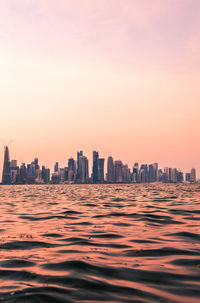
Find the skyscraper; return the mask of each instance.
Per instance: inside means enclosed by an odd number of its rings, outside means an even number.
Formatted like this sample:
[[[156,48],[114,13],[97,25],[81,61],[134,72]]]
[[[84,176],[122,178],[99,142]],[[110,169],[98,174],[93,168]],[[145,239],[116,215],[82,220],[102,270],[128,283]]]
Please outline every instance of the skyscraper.
[[[117,183],[121,183],[123,182],[123,178],[122,174],[123,176],[122,170],[123,164],[121,160],[118,160],[114,162],[114,170],[115,182]]]
[[[87,157],[83,156],[80,156],[79,158],[80,174],[80,182],[83,183],[88,183],[89,177],[89,166]]]
[[[157,181],[158,169],[158,163],[152,163],[154,164],[150,164],[149,167],[148,178],[148,182],[155,182]]]
[[[134,163],[133,170],[132,180],[134,183],[139,182],[139,165],[136,161],[136,163]]]
[[[195,168],[193,168],[191,169],[190,178],[191,182],[194,183],[196,182],[196,172]]]
[[[25,163],[22,163],[20,167],[19,173],[19,177],[18,182],[20,184],[26,184],[28,181],[27,169]]]
[[[35,165],[35,170],[39,169],[39,167],[38,158],[35,158],[33,162]]]
[[[71,159],[68,159],[68,181],[75,181],[76,177],[76,164],[74,159],[73,158],[69,158]]]
[[[10,165],[9,150],[7,146],[5,147],[4,156],[3,172],[2,177],[2,184],[11,184],[11,174]]]
[[[101,183],[105,182],[104,181],[104,158],[99,158],[98,161],[98,181]]]
[[[140,182],[144,183],[148,182],[148,168],[147,164],[142,164],[140,167],[140,173],[139,171],[140,177]]]
[[[123,182],[128,183],[131,181],[131,176],[130,169],[129,169],[127,164],[125,164],[124,166],[123,164],[122,171],[122,176]]]
[[[186,173],[185,176],[185,181],[187,182],[191,182],[191,174],[190,173]]]
[[[97,183],[98,181],[98,161],[99,155],[97,151],[93,151],[93,164],[92,175],[93,183]]]
[[[57,161],[54,166],[54,173],[58,172],[59,170],[59,165]]]
[[[17,179],[17,175],[19,174],[19,167],[17,165],[17,160],[11,160],[10,163],[10,168],[11,178],[11,182],[12,184],[16,183]]]
[[[77,165],[76,180],[78,182],[80,182],[80,157],[83,156],[83,151],[79,151],[78,153],[77,151]]]
[[[107,166],[107,182],[109,183],[113,183],[114,181],[114,167],[113,160],[112,156],[110,156],[108,157]]]

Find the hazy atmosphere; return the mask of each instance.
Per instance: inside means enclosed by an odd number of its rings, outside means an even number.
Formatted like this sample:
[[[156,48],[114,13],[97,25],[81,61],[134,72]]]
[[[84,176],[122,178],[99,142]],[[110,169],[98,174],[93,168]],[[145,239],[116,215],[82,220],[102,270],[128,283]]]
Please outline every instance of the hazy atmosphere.
[[[126,303],[130,302],[153,303],[200,303],[200,297],[200,131],[200,0],[0,0],[0,169],[0,282],[0,301],[14,303],[71,303],[75,302],[84,303]]]
[[[41,162],[50,167],[58,160],[63,166],[68,158],[76,155],[76,151],[82,149],[90,158],[93,149],[97,149],[104,158],[111,153],[115,159],[120,159],[130,165],[135,161],[142,163],[159,162],[160,166],[178,167],[185,171],[194,166],[199,170],[200,145],[199,141],[200,123],[199,117],[200,107],[200,88],[199,84],[200,74],[200,0],[152,0],[147,1],[117,0],[96,1],[92,0],[43,0],[39,1],[29,0],[0,0],[0,89],[1,115],[0,119],[1,143],[0,166],[2,166],[4,144],[14,139],[10,146],[11,158],[26,162],[37,156]]]

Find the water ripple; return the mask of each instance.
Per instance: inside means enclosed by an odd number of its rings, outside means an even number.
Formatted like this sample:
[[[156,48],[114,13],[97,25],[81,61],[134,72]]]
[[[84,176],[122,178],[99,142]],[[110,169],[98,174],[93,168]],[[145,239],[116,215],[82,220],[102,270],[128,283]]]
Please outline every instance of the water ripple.
[[[200,186],[188,184],[132,184],[127,185],[60,185],[0,186],[0,203],[1,207],[0,224],[0,301],[12,303],[17,302],[51,302],[55,303],[68,302],[147,302],[170,303],[174,302],[195,303],[200,302],[200,230],[199,226],[200,202]]]

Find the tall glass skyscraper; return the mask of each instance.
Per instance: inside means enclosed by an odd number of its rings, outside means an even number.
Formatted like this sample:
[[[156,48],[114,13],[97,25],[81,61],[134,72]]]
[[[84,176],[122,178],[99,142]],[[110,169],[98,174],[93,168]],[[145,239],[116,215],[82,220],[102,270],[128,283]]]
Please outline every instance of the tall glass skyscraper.
[[[114,182],[114,165],[112,156],[110,156],[108,157],[107,166],[107,182],[112,183]]]
[[[98,161],[98,181],[101,183],[105,182],[104,181],[104,158],[99,158]]]
[[[2,179],[2,183],[5,184],[11,184],[11,172],[10,165],[9,150],[7,146],[5,147],[4,158],[3,170]]]
[[[93,166],[92,175],[93,183],[97,183],[98,181],[98,161],[99,155],[97,151],[93,151]]]

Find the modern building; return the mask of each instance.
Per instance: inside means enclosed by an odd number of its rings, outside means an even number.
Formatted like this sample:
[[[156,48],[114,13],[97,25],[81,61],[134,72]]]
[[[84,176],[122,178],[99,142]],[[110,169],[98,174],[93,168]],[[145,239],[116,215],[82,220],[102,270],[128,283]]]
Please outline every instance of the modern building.
[[[158,175],[158,163],[154,163],[150,165],[149,164],[149,178],[150,176],[150,166],[152,167],[151,176],[151,181],[149,179],[149,182],[155,182],[157,181]]]
[[[139,164],[136,162],[135,161],[133,168],[132,178],[132,182],[137,183],[135,182],[139,182]]]
[[[80,157],[83,156],[83,151],[79,151],[78,153],[77,151],[77,167],[76,180],[79,184],[80,181]]]
[[[121,160],[118,160],[114,162],[114,181],[117,183],[122,183],[123,181],[123,171],[122,173],[123,164]]]
[[[104,163],[105,159],[103,158],[99,158],[98,161],[98,182],[103,183],[104,181]]]
[[[54,166],[54,173],[55,173],[59,171],[59,163],[57,161]]]
[[[71,157],[68,161],[68,181],[70,181],[71,182],[76,180],[76,163],[74,159],[72,158]]]
[[[27,184],[28,182],[28,178],[27,169],[25,163],[22,163],[19,170],[19,174],[18,178],[17,183],[22,184]]]
[[[126,164],[122,166],[122,179],[124,183],[128,183],[131,182],[131,176],[130,169],[129,169],[127,164]]]
[[[9,151],[8,146],[5,146],[4,155],[3,174],[2,172],[2,184],[11,184],[11,175],[10,162]]]
[[[147,164],[143,164],[140,166],[140,170],[139,172],[140,178],[139,182],[144,183],[148,182],[148,166]]]
[[[196,169],[194,168],[191,169],[190,178],[192,183],[195,183],[196,181]]]
[[[93,183],[98,183],[98,163],[99,155],[97,151],[93,151],[93,164],[92,173],[92,177]]]
[[[191,182],[191,174],[190,173],[186,173],[185,176],[185,181],[187,182]]]
[[[107,162],[107,182],[109,183],[113,183],[114,181],[114,165],[112,156],[109,156]]]
[[[80,174],[80,182],[83,183],[88,183],[89,177],[89,162],[87,158],[88,157],[82,156],[79,157]]]
[[[11,183],[14,184],[17,182],[17,177],[19,173],[19,167],[17,165],[17,160],[11,160],[10,163],[11,181]]]

